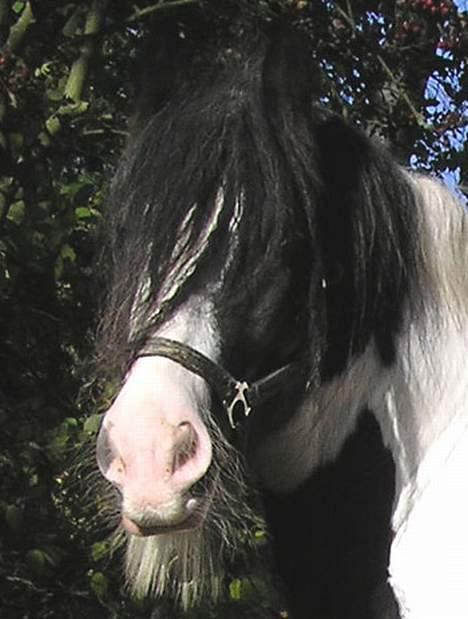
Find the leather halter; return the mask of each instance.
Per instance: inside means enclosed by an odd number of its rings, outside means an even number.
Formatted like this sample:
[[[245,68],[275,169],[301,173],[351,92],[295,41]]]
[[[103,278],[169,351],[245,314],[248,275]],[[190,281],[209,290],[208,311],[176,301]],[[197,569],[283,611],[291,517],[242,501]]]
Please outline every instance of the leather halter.
[[[191,372],[201,377],[211,386],[224,406],[231,428],[236,430],[237,424],[235,419],[238,415],[235,410],[239,410],[245,418],[249,416],[253,408],[276,396],[282,389],[304,366],[298,362],[292,362],[280,368],[251,384],[244,380],[237,380],[226,370],[203,354],[183,343],[163,337],[151,337],[138,352],[136,357],[159,356],[167,358],[179,364]]]

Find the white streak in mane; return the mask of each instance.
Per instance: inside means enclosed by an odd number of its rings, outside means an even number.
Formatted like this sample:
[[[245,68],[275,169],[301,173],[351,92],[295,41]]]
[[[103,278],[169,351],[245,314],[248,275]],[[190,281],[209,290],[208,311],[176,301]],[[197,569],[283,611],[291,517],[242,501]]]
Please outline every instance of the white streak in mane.
[[[153,303],[154,310],[152,316],[145,317],[143,306],[148,300],[151,293],[150,279],[146,273],[142,278],[142,282],[131,314],[131,328],[130,339],[137,333],[142,322],[156,318],[163,303],[170,302],[187,280],[193,275],[198,261],[206,249],[212,236],[216,231],[220,215],[224,205],[224,197],[223,186],[218,188],[215,204],[216,205],[208,224],[201,234],[196,251],[190,256],[185,255],[183,249],[188,239],[191,218],[195,210],[201,206],[196,203],[189,209],[180,227],[179,239],[174,249],[173,256],[175,260],[171,271]],[[223,278],[224,270],[228,268],[231,260],[237,238],[236,233],[243,210],[241,193],[235,205],[233,218],[229,225],[232,235],[230,248],[220,278],[221,282]],[[151,254],[151,245],[147,253]],[[220,285],[219,281],[214,285]]]

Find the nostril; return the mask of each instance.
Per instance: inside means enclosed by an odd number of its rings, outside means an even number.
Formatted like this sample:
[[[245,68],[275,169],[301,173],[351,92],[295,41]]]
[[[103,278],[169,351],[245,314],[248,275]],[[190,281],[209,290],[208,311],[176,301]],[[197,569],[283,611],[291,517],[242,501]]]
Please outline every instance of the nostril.
[[[174,473],[182,467],[195,456],[198,446],[198,435],[190,422],[181,422],[177,429],[177,437],[174,447],[172,465],[172,473]]]

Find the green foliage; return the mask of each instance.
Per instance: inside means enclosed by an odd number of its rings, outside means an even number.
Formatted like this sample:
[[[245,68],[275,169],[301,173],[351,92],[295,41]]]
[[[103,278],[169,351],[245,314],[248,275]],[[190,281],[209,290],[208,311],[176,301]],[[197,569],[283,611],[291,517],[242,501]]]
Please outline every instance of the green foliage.
[[[92,339],[96,320],[98,291],[93,287],[98,255],[97,231],[107,180],[125,139],[135,52],[151,13],[183,4],[184,0],[130,3],[123,0],[52,1],[0,2],[0,94],[0,416],[0,523],[5,535],[0,537],[0,580],[3,584],[2,613],[8,618],[147,617],[151,609],[147,600],[129,600],[121,590],[120,551],[110,544],[105,523],[97,519],[105,504],[94,490],[92,445],[107,396],[80,398],[87,380],[86,368],[92,358]],[[458,14],[452,2],[386,1],[265,0],[251,4],[255,12],[293,11],[299,25],[313,36],[318,67],[317,96],[333,108],[388,140],[406,161],[411,153],[432,166],[466,168],[466,155],[455,146],[457,133],[466,127],[466,74],[460,68],[467,55],[466,17]],[[277,617],[281,605],[254,560],[236,567],[227,583],[226,601],[217,609],[192,612],[192,619],[215,617]],[[446,106],[431,108],[436,101],[424,98],[426,81],[432,73],[447,95]],[[160,610],[160,617],[166,619],[174,613]],[[260,532],[257,547],[266,546]]]

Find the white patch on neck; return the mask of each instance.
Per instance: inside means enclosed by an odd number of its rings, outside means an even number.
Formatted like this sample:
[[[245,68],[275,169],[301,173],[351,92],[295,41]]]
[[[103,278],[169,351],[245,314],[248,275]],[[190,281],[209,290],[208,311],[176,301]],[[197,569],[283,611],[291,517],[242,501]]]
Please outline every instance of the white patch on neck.
[[[335,459],[347,437],[351,434],[355,426],[359,413],[367,406],[371,407],[383,397],[384,386],[383,379],[378,375],[382,373],[374,349],[371,345],[366,353],[354,362],[344,376],[340,376],[317,389],[306,393],[303,401],[296,413],[283,428],[268,437],[259,447],[253,457],[254,466],[264,484],[271,490],[281,493],[290,493],[303,483],[317,467]]]

